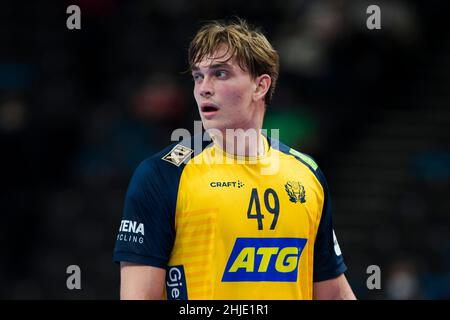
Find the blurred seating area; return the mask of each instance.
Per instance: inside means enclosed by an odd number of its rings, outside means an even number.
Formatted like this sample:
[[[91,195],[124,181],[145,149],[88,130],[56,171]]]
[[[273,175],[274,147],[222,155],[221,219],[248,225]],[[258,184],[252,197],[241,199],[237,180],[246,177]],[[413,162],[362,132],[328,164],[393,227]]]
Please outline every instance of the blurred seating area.
[[[335,230],[349,270],[346,276],[360,299],[450,299],[450,34],[446,23],[449,4],[441,1],[380,1],[382,30],[367,30],[366,25],[368,1],[300,0],[241,1],[171,0],[81,0],[52,2],[31,1],[21,4],[12,1],[3,3],[0,12],[0,107],[1,175],[0,209],[3,221],[0,236],[0,299],[117,299],[119,290],[119,267],[112,262],[112,252],[121,216],[124,197],[131,174],[141,161],[169,144],[172,131],[177,128],[193,129],[193,120],[199,120],[187,63],[187,46],[203,21],[240,16],[252,24],[261,26],[280,54],[281,71],[273,102],[268,107],[264,128],[280,128],[280,140],[315,158],[327,177],[332,197]],[[82,290],[69,291],[66,287],[66,266],[78,264],[82,271]],[[367,266],[379,265],[382,273],[382,290],[367,290]],[[68,30],[66,9],[72,3],[81,7],[81,30]]]

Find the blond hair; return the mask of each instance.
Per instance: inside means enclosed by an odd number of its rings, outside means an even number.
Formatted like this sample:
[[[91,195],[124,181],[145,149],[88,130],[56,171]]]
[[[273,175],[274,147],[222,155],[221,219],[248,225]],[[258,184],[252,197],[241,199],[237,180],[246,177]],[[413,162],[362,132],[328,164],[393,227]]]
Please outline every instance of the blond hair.
[[[242,70],[248,71],[253,78],[263,74],[268,74],[271,78],[271,85],[265,97],[266,104],[270,102],[275,88],[279,72],[279,58],[278,54],[261,31],[250,27],[243,19],[237,19],[237,22],[232,22],[226,23],[218,21],[213,21],[201,27],[190,44],[188,53],[189,65],[191,70],[206,57],[212,55],[217,50],[220,45],[224,45],[228,48],[224,56],[226,56],[230,53],[230,58],[235,58]]]

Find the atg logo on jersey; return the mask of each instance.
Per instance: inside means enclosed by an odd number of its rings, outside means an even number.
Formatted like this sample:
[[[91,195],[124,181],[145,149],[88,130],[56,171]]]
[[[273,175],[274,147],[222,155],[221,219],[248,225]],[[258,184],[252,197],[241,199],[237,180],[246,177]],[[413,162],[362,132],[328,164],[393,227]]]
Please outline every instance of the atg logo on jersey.
[[[234,246],[229,258],[222,278],[222,282],[258,281],[297,282],[298,267],[301,254],[308,240],[304,238],[237,238]]]

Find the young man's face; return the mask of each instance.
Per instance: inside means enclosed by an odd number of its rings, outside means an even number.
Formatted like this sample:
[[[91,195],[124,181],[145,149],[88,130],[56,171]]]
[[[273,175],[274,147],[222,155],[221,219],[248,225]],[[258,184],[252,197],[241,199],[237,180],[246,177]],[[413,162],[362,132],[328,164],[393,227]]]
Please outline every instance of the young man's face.
[[[229,59],[229,55],[224,56],[227,48],[224,46],[220,46],[213,55],[205,57],[200,63],[196,65],[192,73],[195,82],[194,89],[194,94],[199,110],[203,125],[205,129],[217,129],[223,132],[227,129],[244,129],[255,128],[259,125],[257,119],[257,104],[253,103],[256,85],[254,80],[248,72],[241,69],[235,59]]]

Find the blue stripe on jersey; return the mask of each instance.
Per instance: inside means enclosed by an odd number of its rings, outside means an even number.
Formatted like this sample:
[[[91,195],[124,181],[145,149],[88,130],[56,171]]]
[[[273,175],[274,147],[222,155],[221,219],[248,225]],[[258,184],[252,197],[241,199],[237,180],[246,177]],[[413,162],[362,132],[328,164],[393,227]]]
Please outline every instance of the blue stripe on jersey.
[[[210,143],[206,141],[201,144],[200,148],[179,164],[180,157],[167,157],[163,160],[178,144],[193,149],[196,136],[192,138],[169,146],[153,156],[141,162],[135,171],[129,184],[125,200],[122,220],[117,237],[113,258],[115,262],[125,261],[165,268],[169,260],[175,238],[175,214],[180,178],[185,165],[190,158],[202,152]]]

